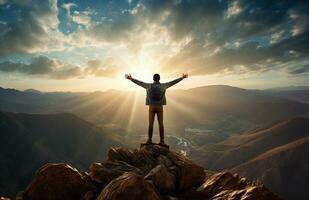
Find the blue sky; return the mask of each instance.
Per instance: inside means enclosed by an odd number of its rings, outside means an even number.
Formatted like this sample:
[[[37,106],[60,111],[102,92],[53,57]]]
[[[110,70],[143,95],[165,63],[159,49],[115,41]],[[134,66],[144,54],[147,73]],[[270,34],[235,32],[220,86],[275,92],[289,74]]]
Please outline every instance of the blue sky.
[[[159,0],[73,1],[51,0],[47,1],[33,0],[0,0],[0,86],[22,89],[32,88],[49,91],[63,90],[82,91],[90,91],[112,89],[132,89],[123,78],[124,73],[132,73],[133,76],[150,82],[153,73],[160,73],[165,81],[188,71],[190,78],[185,84],[179,84],[180,89],[212,84],[227,84],[247,88],[268,88],[292,85],[309,85],[308,77],[309,73],[309,20],[308,13],[309,5],[308,1],[237,0],[233,1],[221,0]]]

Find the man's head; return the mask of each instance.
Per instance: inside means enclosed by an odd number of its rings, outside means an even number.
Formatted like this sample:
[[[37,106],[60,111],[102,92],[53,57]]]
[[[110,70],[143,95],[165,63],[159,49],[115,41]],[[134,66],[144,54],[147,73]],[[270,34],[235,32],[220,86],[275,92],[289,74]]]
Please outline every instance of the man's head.
[[[159,80],[160,82],[160,75],[156,73],[155,75],[154,73],[153,80],[158,82]]]

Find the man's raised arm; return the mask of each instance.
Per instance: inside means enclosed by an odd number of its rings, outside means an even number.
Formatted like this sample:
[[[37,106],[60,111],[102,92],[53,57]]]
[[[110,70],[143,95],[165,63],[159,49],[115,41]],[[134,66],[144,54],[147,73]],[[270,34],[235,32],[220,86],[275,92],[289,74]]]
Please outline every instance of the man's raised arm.
[[[126,73],[125,78],[130,80],[134,83],[146,89],[150,86],[149,85],[148,83],[145,83],[136,79],[135,79],[130,75],[132,74],[127,74]]]
[[[185,78],[189,77],[188,76],[188,74],[187,73],[183,73],[182,77],[176,79],[172,81],[165,83],[164,84],[165,87],[168,88],[176,84]]]

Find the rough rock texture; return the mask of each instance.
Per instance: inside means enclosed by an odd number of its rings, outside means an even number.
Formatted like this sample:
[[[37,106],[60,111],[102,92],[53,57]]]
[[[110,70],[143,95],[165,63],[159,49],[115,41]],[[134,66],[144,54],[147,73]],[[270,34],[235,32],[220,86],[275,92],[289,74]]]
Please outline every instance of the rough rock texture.
[[[95,187],[88,178],[87,175],[81,173],[68,165],[60,163],[62,164],[47,164],[40,168],[36,174],[35,178],[29,186],[28,186],[23,194],[23,199],[26,200],[47,200],[64,199],[68,200],[72,199],[80,199],[87,191],[96,189]]]
[[[200,199],[204,199],[205,197],[209,199],[216,200],[223,200],[227,199],[231,200],[246,199],[255,200],[264,199],[279,200],[280,198],[271,192],[262,185],[260,184],[254,184],[249,181],[245,178],[241,177],[237,174],[232,174],[228,172],[224,172],[213,175],[202,185],[196,190],[196,194]]]
[[[150,171],[145,177],[145,179],[149,180],[153,180],[152,181],[158,190],[163,193],[166,193],[175,191],[176,179],[175,175],[170,172],[164,165],[158,165]]]
[[[0,197],[0,200],[10,200],[10,198],[4,197]]]
[[[206,175],[204,169],[200,166],[197,165],[183,155],[172,152],[168,152],[167,157],[177,166],[178,174],[178,190],[181,191],[190,189],[192,187],[201,185],[204,181]]]
[[[102,191],[97,200],[130,200],[134,199],[153,200],[158,200],[160,199],[159,194],[156,189],[152,183],[144,179],[144,177],[140,175],[130,172],[126,172],[121,176],[109,183]]]
[[[184,156],[159,145],[147,145],[135,150],[130,150],[122,148],[113,148],[109,151],[107,160],[100,163],[95,163],[90,166],[88,173],[78,171],[70,166],[63,164],[48,164],[39,169],[35,178],[22,195],[23,199],[47,199],[68,200],[72,199],[93,200],[112,200],[139,199],[148,200],[152,199],[165,200],[213,199],[220,200],[226,199],[253,200],[264,200],[272,199],[276,200],[281,199],[260,184],[251,183],[244,178],[240,177],[236,174],[232,174],[227,172],[214,174],[205,175],[205,170]]]
[[[106,185],[111,181],[120,176],[124,173],[127,172],[132,171],[139,174],[142,174],[142,171],[135,167],[125,162],[121,161],[113,161],[115,162],[110,161],[106,161],[104,162],[91,164],[89,168],[89,175],[93,181],[94,181],[103,185]]]

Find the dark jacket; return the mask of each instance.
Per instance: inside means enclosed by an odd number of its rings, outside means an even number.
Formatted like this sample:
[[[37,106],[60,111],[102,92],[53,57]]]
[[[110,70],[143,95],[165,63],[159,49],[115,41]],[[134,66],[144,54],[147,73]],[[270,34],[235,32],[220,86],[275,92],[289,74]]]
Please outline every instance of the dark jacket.
[[[141,81],[134,79],[130,80],[133,82],[142,87],[146,89],[147,94],[146,99],[146,105],[166,105],[166,99],[165,95],[166,89],[174,85],[184,79],[182,77],[166,83],[155,82],[151,83],[145,83]],[[161,98],[158,98],[154,99],[153,96],[152,91],[153,93],[152,87],[156,86],[154,87],[160,87],[162,95]]]

